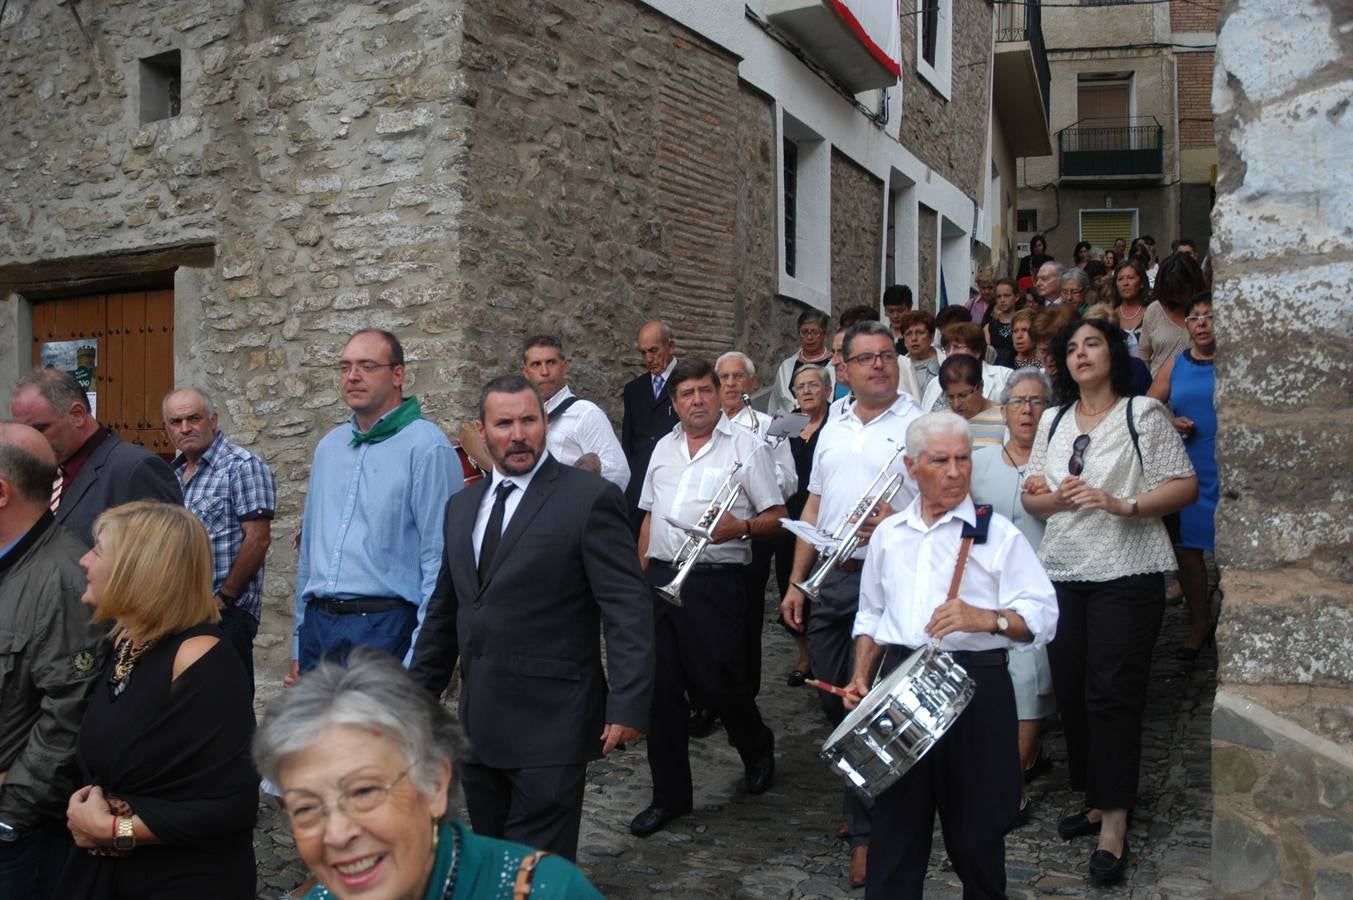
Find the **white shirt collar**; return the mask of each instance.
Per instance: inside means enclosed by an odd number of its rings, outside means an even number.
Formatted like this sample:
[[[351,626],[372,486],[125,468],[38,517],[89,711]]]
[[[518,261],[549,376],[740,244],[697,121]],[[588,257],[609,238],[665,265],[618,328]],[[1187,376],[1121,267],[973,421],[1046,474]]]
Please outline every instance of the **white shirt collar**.
[[[544,407],[547,415],[551,412],[569,397],[574,396],[567,384],[565,384],[551,397],[544,402]]]
[[[975,526],[977,521],[976,510],[970,495],[965,496],[958,506],[948,511],[932,525],[926,525],[921,512],[922,496],[918,494],[914,500],[901,512],[900,521],[918,531],[923,533],[939,527],[954,519],[960,520],[971,526]]]
[[[503,480],[511,481],[523,495],[534,477],[550,454],[547,450],[542,452],[535,465],[529,472],[518,475],[505,475],[495,466],[491,474],[491,479],[488,492],[491,496]]]
[[[897,397],[892,405],[880,415],[894,414],[899,415],[905,414],[909,406],[916,406],[915,401],[904,391],[899,391]],[[846,414],[861,422],[856,412],[858,399],[853,397],[847,398],[848,402],[843,408]]]

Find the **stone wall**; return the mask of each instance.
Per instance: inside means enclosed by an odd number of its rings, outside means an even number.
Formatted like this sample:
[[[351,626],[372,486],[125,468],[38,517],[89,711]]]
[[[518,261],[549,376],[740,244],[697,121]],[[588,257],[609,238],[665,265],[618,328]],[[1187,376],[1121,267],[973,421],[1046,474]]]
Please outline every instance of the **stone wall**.
[[[938,281],[939,259],[938,232],[939,223],[938,212],[921,204],[918,211],[918,256],[919,276],[914,295],[915,308],[928,310],[933,313],[938,312]]]
[[[1216,550],[1225,571],[1226,596],[1219,639],[1221,662],[1214,729],[1214,886],[1219,896],[1353,896],[1353,560],[1353,533],[1346,506],[1353,487],[1348,461],[1353,455],[1353,340],[1346,301],[1353,289],[1353,154],[1347,140],[1353,79],[1353,20],[1349,7],[1306,2],[1282,7],[1248,0],[1225,4],[1220,14],[1214,99],[1221,170],[1213,247],[1217,264],[1219,457],[1223,494]]]
[[[983,164],[986,147],[991,75],[992,6],[985,0],[953,0],[951,91],[947,100],[916,73],[917,43],[915,6],[909,2],[902,4],[901,33],[903,85],[900,141],[917,157],[972,198],[979,198],[987,177]]]
[[[548,5],[412,0],[344,5],[315,0],[129,1],[80,7],[81,23],[57,3],[10,2],[0,23],[0,89],[6,115],[0,137],[0,282],[0,337],[7,353],[25,354],[27,304],[12,285],[53,260],[88,259],[196,241],[215,247],[212,265],[177,272],[175,370],[218,395],[225,429],[267,459],[279,476],[280,506],[270,561],[264,646],[287,631],[294,556],[282,537],[297,526],[313,445],[345,413],[329,368],[347,334],[364,325],[390,328],[406,339],[409,389],[446,431],[471,417],[479,385],[493,373],[515,368],[521,338],[544,329],[558,332],[575,360],[572,382],[618,418],[620,386],[637,372],[634,331],[649,316],[672,318],[683,352],[709,354],[737,345],[767,369],[794,348],[797,305],[775,297],[775,133],[772,102],[738,81],[736,60],[633,0],[559,0]],[[139,112],[139,60],[174,49],[182,54],[181,113],[143,126]]]
[[[860,305],[878,306],[882,293],[882,182],[857,166],[842,154],[833,149],[831,161],[831,258],[832,312],[836,316],[849,307]]]

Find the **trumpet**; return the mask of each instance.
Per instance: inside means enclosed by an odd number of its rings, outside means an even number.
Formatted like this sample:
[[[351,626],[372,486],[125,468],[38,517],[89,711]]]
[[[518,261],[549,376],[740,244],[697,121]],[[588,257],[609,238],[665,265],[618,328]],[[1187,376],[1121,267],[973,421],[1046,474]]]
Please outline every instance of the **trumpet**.
[[[851,511],[830,537],[836,546],[830,554],[823,556],[805,581],[793,583],[803,594],[815,602],[820,601],[820,590],[827,577],[833,569],[852,557],[860,542],[858,533],[865,520],[869,518],[880,503],[890,502],[903,483],[903,476],[899,473],[889,471],[899,455],[905,451],[905,446],[900,444],[864,492]]]
[[[742,486],[736,482],[736,476],[744,464],[736,460],[698,521],[694,526],[683,525],[668,516],[668,522],[687,533],[673,561],[677,574],[668,584],[655,588],[661,597],[675,606],[683,606],[680,593],[685,580],[693,570],[703,552],[712,541],[714,527],[723,514],[731,509],[741,494]]]
[[[752,399],[749,394],[745,392],[741,394],[741,399],[745,409],[749,410],[751,420],[750,429],[753,435],[758,435],[759,429],[758,417],[755,410],[752,405]]]

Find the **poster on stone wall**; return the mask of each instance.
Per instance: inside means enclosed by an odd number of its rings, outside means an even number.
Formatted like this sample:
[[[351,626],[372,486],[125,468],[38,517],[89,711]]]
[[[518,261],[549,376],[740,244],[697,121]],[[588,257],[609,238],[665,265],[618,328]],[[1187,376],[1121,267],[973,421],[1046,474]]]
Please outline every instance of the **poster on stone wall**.
[[[97,393],[95,389],[95,383],[97,372],[97,343],[85,340],[45,342],[40,345],[40,365],[44,368],[55,368],[69,372],[83,387],[88,398],[92,416],[97,417]]]

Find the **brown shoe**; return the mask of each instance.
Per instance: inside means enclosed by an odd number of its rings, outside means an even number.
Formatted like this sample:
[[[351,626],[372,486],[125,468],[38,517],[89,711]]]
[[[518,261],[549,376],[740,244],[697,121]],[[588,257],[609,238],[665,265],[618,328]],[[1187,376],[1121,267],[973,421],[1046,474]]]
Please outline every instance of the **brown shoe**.
[[[850,888],[861,888],[865,886],[866,878],[868,845],[863,845],[854,846],[851,852],[849,871]]]

